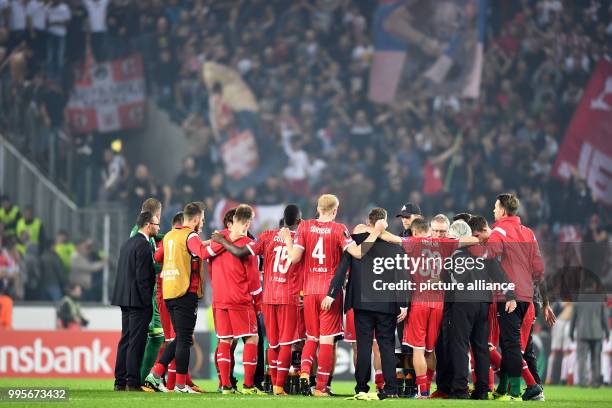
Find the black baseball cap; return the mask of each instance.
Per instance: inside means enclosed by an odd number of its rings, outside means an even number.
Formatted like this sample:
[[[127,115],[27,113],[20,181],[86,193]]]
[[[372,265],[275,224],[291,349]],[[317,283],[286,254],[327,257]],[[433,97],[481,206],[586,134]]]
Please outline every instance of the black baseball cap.
[[[415,203],[408,202],[403,206],[398,214],[396,214],[396,217],[409,217],[412,215],[421,215],[421,210],[418,204],[413,204]]]

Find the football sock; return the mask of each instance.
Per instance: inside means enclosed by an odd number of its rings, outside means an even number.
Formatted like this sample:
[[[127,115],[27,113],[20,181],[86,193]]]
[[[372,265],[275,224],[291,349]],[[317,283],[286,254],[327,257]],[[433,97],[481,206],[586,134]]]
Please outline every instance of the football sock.
[[[329,379],[333,365],[333,360],[334,344],[320,344],[319,350],[318,361],[317,377],[316,382],[316,386],[317,390],[322,391],[326,391],[329,381]]]
[[[252,387],[254,383],[254,375],[256,370],[257,364],[257,344],[249,343],[244,344],[243,355],[244,377],[244,385],[247,387]]]

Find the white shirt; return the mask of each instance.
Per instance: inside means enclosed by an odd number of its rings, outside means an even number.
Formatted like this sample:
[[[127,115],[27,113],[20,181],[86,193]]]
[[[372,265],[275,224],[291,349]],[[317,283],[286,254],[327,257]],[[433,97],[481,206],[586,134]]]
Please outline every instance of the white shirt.
[[[59,36],[65,36],[67,31],[65,24],[71,19],[71,15],[70,10],[65,3],[61,3],[55,6],[50,5],[47,10],[48,32],[54,35]]]
[[[46,27],[46,22],[47,10],[48,6],[41,0],[30,0],[27,5],[26,10],[27,15],[31,20],[32,27],[36,30],[44,30]]]
[[[106,19],[109,0],[83,0],[84,5],[87,10],[88,14],[91,31],[95,33],[103,32],[107,31]]]
[[[10,26],[10,30],[16,31],[20,31],[25,30],[27,25],[26,10],[26,5],[20,0],[12,0],[11,3]]]

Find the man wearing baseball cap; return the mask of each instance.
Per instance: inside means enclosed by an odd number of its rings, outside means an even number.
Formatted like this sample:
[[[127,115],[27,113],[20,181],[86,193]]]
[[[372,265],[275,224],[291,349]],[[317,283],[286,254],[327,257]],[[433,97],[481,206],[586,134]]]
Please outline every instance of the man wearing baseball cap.
[[[403,230],[400,234],[401,237],[407,237],[412,236],[412,231],[411,233],[410,227],[413,221],[417,218],[421,218],[421,210],[418,204],[408,202],[402,207],[400,212],[395,216],[401,218]]]

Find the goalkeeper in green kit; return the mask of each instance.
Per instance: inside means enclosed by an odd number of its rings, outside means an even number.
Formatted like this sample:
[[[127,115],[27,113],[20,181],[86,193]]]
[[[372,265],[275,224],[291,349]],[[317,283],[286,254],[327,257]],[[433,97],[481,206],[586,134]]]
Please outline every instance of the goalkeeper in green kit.
[[[158,357],[163,351],[162,346],[164,343],[164,335],[159,314],[157,300],[157,282],[153,292],[153,298],[152,302],[153,308],[153,313],[151,321],[149,325],[148,335],[140,372],[141,386],[145,378],[155,363]],[[149,198],[142,203],[141,212],[151,212],[157,219],[161,219],[161,215],[162,205],[160,201],[154,198]],[[164,234],[160,233],[155,237],[150,237],[152,256],[155,252],[157,245],[163,238]],[[159,276],[161,269],[161,265],[154,262],[155,275]],[[130,237],[138,233],[138,227],[134,226],[130,233]]]

